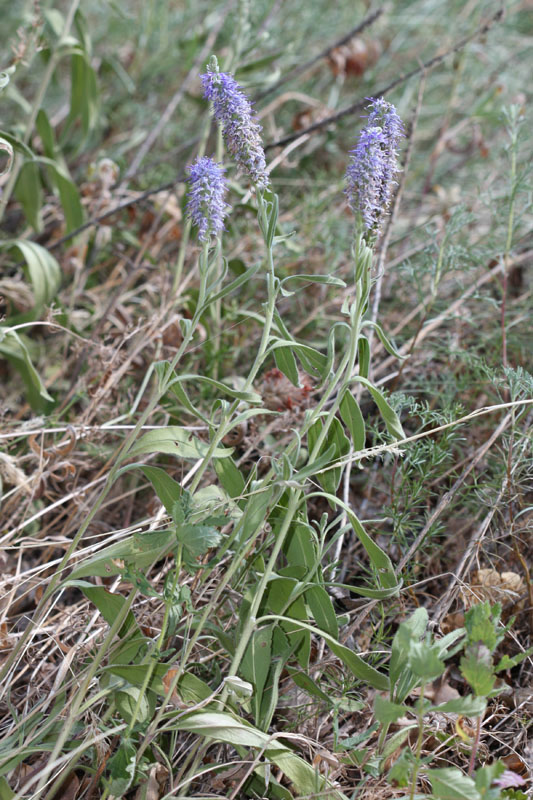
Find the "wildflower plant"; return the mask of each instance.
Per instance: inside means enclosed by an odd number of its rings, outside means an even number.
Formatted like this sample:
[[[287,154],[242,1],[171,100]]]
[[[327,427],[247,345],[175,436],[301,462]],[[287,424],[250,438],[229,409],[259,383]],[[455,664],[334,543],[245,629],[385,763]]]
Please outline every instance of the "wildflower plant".
[[[398,596],[402,582],[388,554],[370,537],[348,500],[337,496],[343,470],[371,455],[359,394],[369,393],[389,440],[376,450],[397,452],[397,442],[405,438],[399,416],[385,393],[371,380],[370,329],[393,356],[399,356],[380,324],[367,316],[373,284],[374,247],[392,202],[404,127],[395,107],[383,98],[369,99],[368,117],[346,169],[346,198],[354,214],[352,275],[349,287],[335,275],[292,274],[284,278],[276,267],[276,249],[284,239],[258,122],[244,89],[212,58],[201,81],[221,133],[216,159],[204,154],[208,124],[196,158],[188,168],[185,232],[181,240],[176,285],[180,283],[190,228],[196,228],[199,288],[191,293],[186,317],[180,319],[180,341],[171,360],[152,364],[138,395],[140,401],[152,375],[155,385],[115,458],[102,491],[66,548],[29,625],[1,667],[0,690],[14,677],[22,653],[48,614],[54,595],[72,586],[95,605],[110,627],[84,660],[83,675],[59,688],[53,716],[40,718],[38,705],[28,741],[33,754],[45,743],[49,758],[39,774],[31,774],[20,796],[55,798],[65,777],[57,768],[71,756],[71,742],[80,740],[81,718],[98,705],[103,709],[100,732],[73,752],[73,760],[104,738],[117,744],[104,765],[102,799],[141,793],[156,775],[165,746],[171,741],[168,769],[174,794],[198,793],[200,778],[211,771],[205,751],[214,740],[234,748],[243,761],[231,796],[311,796],[347,800],[337,785],[271,730],[284,680],[289,680],[335,709],[344,698],[331,698],[312,680],[311,643],[319,639],[343,665],[349,691],[362,684],[378,691],[375,708],[382,765],[395,748],[386,740],[389,725],[407,712],[417,716],[419,737],[414,757],[405,752],[392,777],[415,797],[421,775],[433,782],[433,796],[446,798],[447,770],[428,770],[422,756],[423,716],[431,709],[424,699],[424,686],[443,674],[446,660],[462,650],[461,673],[476,695],[446,708],[482,718],[497,673],[511,663],[494,665],[492,658],[500,636],[499,616],[487,608],[466,618],[466,630],[436,641],[426,633],[427,616],[422,609],[401,627],[393,643],[388,673],[376,653],[363,657],[339,640],[342,621],[328,591],[334,572],[330,551],[346,529],[364,552],[367,581],[348,589],[377,602]],[[249,315],[260,324],[260,341],[240,381],[192,373],[183,363],[208,328],[217,304],[252,280],[265,283],[265,303]],[[162,505],[161,529],[127,528],[111,544],[75,564],[65,578],[75,552],[120,476],[133,472],[152,485]],[[233,432],[245,423],[279,413],[256,388],[259,376],[281,373],[309,401],[293,429],[269,450],[267,467],[240,463],[231,444]],[[228,215],[226,168],[231,159],[251,183],[262,244],[261,258],[230,281],[222,241]],[[320,347],[294,336],[283,318],[284,302],[298,281],[347,289],[340,317]],[[497,770],[475,769],[479,740],[473,746],[469,776],[450,776],[473,797],[496,798]],[[134,602],[139,594],[159,604],[158,635],[136,621]],[[201,423],[202,433],[179,424],[152,425],[151,416],[165,400],[174,419],[183,411]],[[169,457],[193,465],[177,479],[166,470]],[[165,558],[164,579],[155,582],[149,570]],[[17,749],[26,733],[17,720],[13,738]],[[411,689],[421,688],[417,709],[408,703]],[[174,744],[189,735],[185,758]],[[480,649],[478,627],[488,628],[488,639]],[[112,590],[89,578],[116,579]],[[317,519],[316,508],[327,504],[331,512]],[[216,642],[218,661],[205,653]],[[158,465],[148,460],[155,453],[164,457]],[[0,758],[0,769],[9,770],[9,760]],[[225,335],[219,324],[217,342]]]

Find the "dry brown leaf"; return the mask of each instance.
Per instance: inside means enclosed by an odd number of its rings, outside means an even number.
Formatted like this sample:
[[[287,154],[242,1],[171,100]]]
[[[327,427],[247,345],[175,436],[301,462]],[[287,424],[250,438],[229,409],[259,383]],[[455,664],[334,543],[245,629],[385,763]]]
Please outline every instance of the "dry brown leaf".
[[[526,593],[526,586],[521,576],[512,571],[500,572],[492,568],[484,568],[472,573],[470,585],[463,586],[461,591],[466,611],[477,603],[487,601],[491,603],[501,603],[502,607],[508,612],[522,608],[525,601],[519,598]]]
[[[136,792],[134,800],[158,800],[164,795],[164,787],[169,775],[168,769],[161,762],[153,765],[150,770],[147,782],[141,785]]]

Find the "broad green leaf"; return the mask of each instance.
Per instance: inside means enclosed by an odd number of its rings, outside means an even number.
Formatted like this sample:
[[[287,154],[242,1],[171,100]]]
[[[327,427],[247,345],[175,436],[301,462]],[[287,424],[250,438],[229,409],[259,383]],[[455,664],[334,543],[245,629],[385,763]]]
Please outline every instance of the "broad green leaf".
[[[6,778],[2,776],[0,779],[0,800],[13,800],[16,796],[15,792],[10,788]],[[25,753],[22,757],[26,757]]]
[[[118,749],[108,762],[108,766],[110,777],[110,781],[105,783],[109,794],[116,797],[123,797],[132,784],[134,779],[136,764],[136,756],[137,750],[132,740],[122,738]]]
[[[110,626],[114,623],[118,615],[122,610],[126,602],[126,598],[119,594],[115,594],[100,586],[93,586],[84,582],[76,582],[69,580],[67,585],[76,585],[83,593],[96,607]],[[119,637],[123,638],[129,633],[133,631],[139,631],[135,618],[131,610],[128,611],[124,622],[118,633]]]
[[[84,137],[96,124],[98,113],[98,88],[96,75],[90,63],[89,56],[82,50],[78,48],[77,52],[73,52],[71,56],[71,82],[70,109],[66,127],[68,128],[76,118],[80,118]]]
[[[255,631],[245,652],[240,669],[241,674],[254,685],[255,691],[253,698],[253,706],[256,723],[260,725],[260,714],[263,692],[271,664],[272,643],[273,625],[268,625]]]
[[[456,767],[427,770],[427,776],[431,782],[433,796],[439,800],[481,800],[481,795],[477,789],[473,779],[465,775]]]
[[[291,348],[291,344],[274,349],[274,356],[277,367],[291,382],[295,387],[299,387],[299,378],[297,364]]]
[[[501,604],[496,604],[491,607],[490,602],[486,601],[475,605],[465,613],[465,617],[464,626],[467,632],[468,641],[473,644],[480,642],[483,644],[492,652],[503,638],[504,634],[503,629],[499,628],[499,621],[501,613]]]
[[[326,590],[322,586],[315,584],[306,590],[305,595],[305,600],[309,608],[318,628],[325,631],[335,638],[338,638],[338,623],[331,599]]]
[[[428,616],[426,608],[420,607],[405,621],[401,623],[393,639],[389,669],[390,679],[396,697],[401,703],[418,682],[418,678],[412,676],[408,669],[406,673],[409,651],[413,642],[418,642],[424,634],[427,628]],[[401,686],[397,685],[402,677]]]
[[[460,672],[471,687],[476,695],[487,696],[493,689],[496,679],[494,672],[492,658],[490,650],[484,644],[479,643],[469,645],[465,650],[465,654],[460,661]]]
[[[339,408],[341,416],[350,433],[354,450],[359,451],[365,448],[366,437],[364,420],[358,404],[348,387],[344,393]]]
[[[132,686],[122,688],[114,692],[114,701],[117,709],[125,722],[129,724],[135,715],[135,721],[140,724],[147,722],[153,717],[157,700],[156,694],[150,690],[144,691],[140,688]]]
[[[361,376],[357,376],[352,380],[362,383],[370,392],[377,406],[389,432],[394,438],[400,440],[406,437],[402,427],[398,416],[386,400],[383,394],[368,380]]]
[[[439,658],[438,653],[437,645],[431,645],[425,642],[417,642],[413,641],[409,647],[408,656],[408,662],[410,668],[414,674],[426,682],[434,679],[438,677],[444,672],[445,666],[444,662]]]
[[[392,782],[400,787],[404,787],[408,786],[412,775],[413,767],[413,756],[406,747],[401,753],[397,760],[394,763],[388,773],[388,779]],[[421,796],[416,794],[416,798],[419,800]]]
[[[454,699],[446,702],[438,706],[431,707],[428,711],[434,711],[460,714],[464,716],[475,717],[483,714],[486,708],[486,701],[484,697],[475,697],[471,695]]]
[[[151,675],[149,684],[149,688],[163,697],[167,694],[163,683],[163,679],[169,670],[168,664],[158,663],[154,665],[150,664],[113,664],[103,667],[104,670],[122,678],[134,687],[143,687],[147,674],[150,669]]]
[[[214,463],[215,471],[223,487],[230,497],[242,501],[238,504],[243,508],[245,501],[242,497],[244,493],[245,486],[245,482],[241,472],[236,465],[231,456],[223,459],[217,459]]]
[[[328,645],[334,654],[338,656],[349,669],[355,677],[375,688],[381,691],[389,691],[389,680],[387,676],[375,669],[369,665],[353,651],[337,642],[330,637],[322,633]]]
[[[202,458],[207,454],[209,447],[208,443],[202,441],[195,437],[194,433],[177,426],[169,426],[165,428],[149,431],[139,438],[132,447],[123,457],[132,458],[143,454],[156,452],[163,453],[187,460],[196,460]],[[215,459],[229,456],[233,451],[232,449],[217,447],[212,454]]]
[[[304,566],[307,572],[314,570],[317,564],[318,558],[315,535],[312,529],[309,525],[300,522],[295,524],[284,543],[283,550],[287,558],[288,563],[295,566]]]
[[[211,548],[217,546],[221,539],[221,533],[215,528],[209,525],[191,524],[177,525],[176,531],[177,539],[184,547],[190,560],[194,560],[203,555]]]
[[[173,479],[164,469],[140,463],[134,463],[125,466],[118,471],[116,477],[120,477],[123,474],[134,469],[139,468],[150,481],[168,514],[171,515],[174,503],[180,498],[182,491],[180,484]]]
[[[25,386],[28,401],[34,411],[42,412],[53,402],[33,364],[27,347],[22,337],[16,332],[0,326],[0,355],[8,360],[20,374]]]
[[[177,544],[175,531],[170,530],[152,531],[139,534],[133,534],[118,542],[105,548],[95,555],[84,561],[78,566],[74,568],[68,579],[70,581],[89,576],[97,576],[104,577],[121,574],[127,562],[138,568],[148,567],[169,553]]]
[[[348,454],[350,447],[350,443],[346,436],[339,420],[334,416],[330,422],[327,434],[317,453],[315,453],[316,444],[323,428],[322,420],[317,420],[310,428],[308,434],[308,447],[310,454],[310,459],[309,463],[313,463],[333,446],[333,462]],[[317,472],[317,478],[324,490],[331,495],[335,495],[341,479],[342,473],[342,467],[336,467],[329,469],[322,468],[321,472]]]
[[[397,704],[390,701],[378,694],[376,694],[374,702],[374,713],[377,720],[383,725],[389,725],[401,717],[406,715],[410,710],[402,704]]]

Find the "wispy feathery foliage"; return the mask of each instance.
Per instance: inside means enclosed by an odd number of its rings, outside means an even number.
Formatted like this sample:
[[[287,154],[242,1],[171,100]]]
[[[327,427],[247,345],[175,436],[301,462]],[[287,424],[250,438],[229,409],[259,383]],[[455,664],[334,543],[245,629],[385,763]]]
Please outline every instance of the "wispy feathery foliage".
[[[224,219],[228,212],[230,207],[224,200],[227,186],[222,165],[217,163],[211,157],[199,157],[188,169],[190,174],[187,204],[187,214],[197,228],[200,241],[205,242],[212,236],[218,236],[224,228]]]
[[[206,73],[201,76],[204,89],[204,96],[213,103],[214,116],[221,125],[224,138],[228,150],[242,171],[246,173],[254,184],[260,189],[266,188],[269,182],[263,144],[261,138],[261,127],[253,113],[252,106],[246,95],[231,74],[219,72],[210,65]]]
[[[378,233],[382,219],[389,209],[395,183],[394,178],[399,169],[398,162],[398,145],[404,134],[403,124],[393,105],[382,99],[370,99],[371,103],[369,107],[368,123],[362,131],[357,145],[351,152],[351,158],[346,174],[346,193],[349,205],[355,213],[360,215],[364,227],[373,234]]]

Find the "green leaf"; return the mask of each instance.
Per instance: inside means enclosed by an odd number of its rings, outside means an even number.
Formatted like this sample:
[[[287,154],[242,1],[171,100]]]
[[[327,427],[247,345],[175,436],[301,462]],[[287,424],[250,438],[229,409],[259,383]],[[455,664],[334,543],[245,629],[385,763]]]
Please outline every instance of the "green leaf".
[[[146,664],[113,664],[103,667],[104,670],[124,679],[131,685],[139,688],[143,686],[148,672],[152,672],[149,684],[149,688],[158,694],[164,697],[166,692],[163,680],[169,669],[168,664],[158,663],[154,665],[148,663]]]
[[[16,795],[9,786],[9,785],[5,777],[1,776],[0,779],[0,800],[11,800],[16,797]]]
[[[332,463],[346,456],[350,449],[350,443],[345,434],[341,422],[334,416],[330,422],[326,436],[317,453],[315,453],[316,444],[323,428],[322,420],[317,420],[308,431],[308,447],[310,455],[309,464],[313,463],[333,447],[333,454]],[[317,472],[318,481],[327,493],[334,496],[341,481],[342,467],[328,469],[326,464],[325,471]]]
[[[172,389],[177,384],[187,382],[192,382],[196,384],[200,383],[204,383],[216,389],[217,391],[234,399],[253,404],[261,401],[260,395],[254,391],[243,392],[234,389],[222,382],[208,377],[195,374],[182,374],[169,378],[169,372],[166,376],[168,381],[167,390]],[[160,364],[167,365],[169,362],[159,362],[158,367]]]
[[[492,652],[503,638],[504,634],[504,630],[499,630],[499,621],[501,613],[501,604],[495,604],[492,608],[488,600],[483,603],[477,604],[466,612],[464,626],[467,632],[468,639],[469,643],[474,643],[481,642]]]
[[[427,776],[431,782],[433,796],[439,800],[481,800],[481,796],[477,789],[473,779],[465,775],[456,767],[427,770]]]
[[[365,448],[366,437],[364,420],[358,404],[348,387],[344,393],[339,408],[341,416],[350,433],[354,450],[359,451]]]
[[[219,459],[214,462],[215,471],[223,487],[231,498],[242,500],[238,505],[242,508],[245,502],[243,496],[245,488],[245,482],[241,472],[236,465],[231,456],[223,459]]]
[[[172,478],[164,469],[148,465],[138,464],[131,464],[123,468],[117,473],[117,478],[126,471],[138,466],[152,484],[167,513],[172,516],[172,510],[175,503],[180,497],[182,493],[182,488],[179,483]]]
[[[296,685],[311,696],[324,702],[330,707],[332,698],[325,693],[319,686],[307,673],[291,667],[286,667],[288,673]]]
[[[395,347],[389,339],[381,326],[376,322],[369,320],[365,320],[362,325],[362,328],[367,327],[372,327],[377,333],[378,337],[388,353],[397,358],[403,360],[409,356],[403,356]]]
[[[409,647],[408,656],[408,660],[409,666],[414,674],[426,682],[434,679],[438,677],[444,672],[445,666],[444,662],[438,657],[438,646],[429,644],[425,642],[417,642],[413,641]]]
[[[73,569],[68,579],[69,582],[83,577],[92,576],[106,577],[121,574],[126,562],[139,568],[148,567],[168,554],[177,544],[175,530],[162,530],[130,535],[123,540],[105,548]]]
[[[448,701],[438,706],[431,707],[428,711],[434,711],[460,714],[464,716],[475,717],[479,716],[484,713],[486,706],[486,701],[484,697],[475,697],[471,695]]]
[[[388,677],[369,665],[355,653],[353,651],[337,642],[327,635],[323,633],[322,634],[333,653],[339,657],[350,670],[354,676],[372,687],[381,691],[388,691],[390,687]]]
[[[32,227],[38,234],[42,229],[41,211],[43,203],[43,195],[40,171],[36,161],[26,161],[21,167],[15,187],[14,193],[16,198],[21,205],[27,220]]]
[[[368,339],[364,336],[360,336],[358,343],[358,351],[359,373],[362,378],[366,379],[368,376],[370,361],[370,351]]]
[[[278,347],[274,352],[275,363],[278,368],[291,382],[294,386],[299,387],[299,378],[297,364],[290,345],[287,345],[282,347]]]
[[[100,586],[93,586],[84,582],[76,582],[69,580],[68,585],[76,585],[101,613],[107,623],[111,626],[114,622],[126,603],[126,598],[119,594],[115,594]],[[118,633],[119,637],[123,638],[130,632],[139,630],[132,611],[128,611],[125,620]]]
[[[5,130],[0,130],[0,137],[6,141],[13,149],[30,160],[34,160],[34,153],[23,141]],[[0,83],[1,81],[1,76],[6,73],[0,73]],[[2,88],[0,84],[0,93]]]
[[[82,225],[84,221],[84,213],[83,208],[78,190],[76,186],[65,168],[52,159],[42,157],[38,160],[51,169],[52,179],[58,189],[60,200],[65,216],[66,226],[67,232],[71,232]]]
[[[346,283],[341,279],[335,276],[331,275],[303,274],[294,274],[296,275],[291,275],[285,278],[280,282],[282,286],[287,283],[294,280],[303,281],[310,283],[316,283],[326,285],[336,286],[342,288],[346,288]]]
[[[335,638],[338,638],[338,623],[331,599],[327,592],[322,586],[315,584],[306,590],[305,595],[305,600],[309,608],[318,628],[325,631]]]
[[[78,47],[71,55],[71,82],[70,109],[66,129],[70,128],[75,119],[80,118],[84,137],[95,127],[98,114],[98,88],[96,75],[90,63],[89,55]]]
[[[403,705],[394,703],[390,701],[378,694],[376,694],[374,702],[374,713],[377,720],[383,725],[389,725],[408,713],[409,709]]]
[[[491,652],[484,644],[479,643],[469,645],[465,650],[465,654],[460,661],[460,672],[471,687],[476,695],[485,696],[489,694],[493,688],[496,680],[494,673]]]
[[[153,717],[157,700],[156,694],[150,690],[145,691],[133,686],[121,688],[114,693],[114,701],[117,709],[126,723],[130,723],[135,716],[135,722],[140,724],[145,723]]]
[[[261,704],[265,685],[271,665],[273,625],[268,625],[255,631],[245,652],[240,669],[242,676],[253,684],[255,689],[253,701],[254,716],[257,724],[260,724]]]
[[[236,746],[251,747],[264,750],[266,758],[274,763],[294,785],[299,795],[318,795],[324,800],[345,800],[344,795],[338,790],[333,788],[326,778],[320,776],[314,768],[279,741],[273,740],[270,735],[250,725],[243,720],[228,713],[209,711],[199,711],[190,714],[179,720],[178,724],[180,729]]]
[[[398,416],[386,400],[383,394],[368,380],[361,376],[356,376],[352,380],[362,383],[370,392],[379,410],[389,432],[394,438],[400,440],[405,438],[405,434],[402,427]]]
[[[413,767],[413,755],[405,748],[394,763],[388,773],[388,778],[390,782],[392,782],[400,787],[407,787],[411,778]],[[404,731],[399,732],[404,734]]]
[[[203,555],[210,549],[217,546],[221,539],[221,534],[216,528],[206,525],[183,524],[177,526],[176,531],[178,541],[184,546],[187,555],[189,559],[194,560]]]
[[[25,342],[15,331],[0,326],[0,355],[7,359],[20,374],[25,386],[28,401],[33,410],[39,412],[45,411],[50,403],[53,403],[53,399],[47,391],[33,364]]]
[[[108,767],[110,774],[110,781],[105,783],[109,794],[116,797],[123,797],[133,782],[136,766],[136,748],[132,741],[128,739],[122,739],[117,751],[108,762]]]
[[[209,444],[194,437],[194,433],[177,426],[168,426],[165,428],[149,431],[139,438],[132,447],[123,457],[133,458],[142,454],[157,452],[175,456],[187,460],[196,460],[204,457],[209,449]],[[233,449],[221,448],[216,448],[212,454],[214,458],[222,458],[231,455]]]
[[[428,615],[425,608],[420,607],[405,621],[401,623],[393,639],[389,669],[390,679],[397,700],[403,701],[418,682],[418,678],[413,676],[407,668],[408,656],[412,642],[418,642],[425,632],[427,627]],[[400,678],[402,678],[400,687]]]
[[[26,263],[35,298],[36,306],[38,310],[55,298],[59,289],[61,277],[59,265],[55,258],[43,247],[32,241],[18,239],[16,240],[7,240],[0,243],[0,250],[16,250]]]
[[[501,658],[494,670],[495,673],[497,673],[504,670],[508,670],[520,663],[532,654],[533,654],[533,647],[527,648],[527,650],[512,657],[510,657],[506,654]]]

